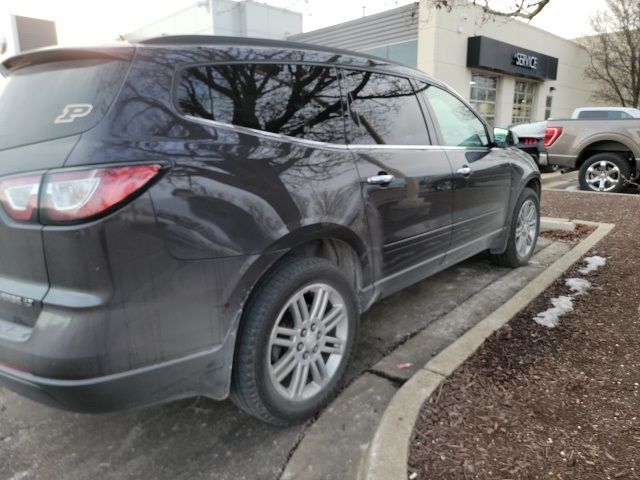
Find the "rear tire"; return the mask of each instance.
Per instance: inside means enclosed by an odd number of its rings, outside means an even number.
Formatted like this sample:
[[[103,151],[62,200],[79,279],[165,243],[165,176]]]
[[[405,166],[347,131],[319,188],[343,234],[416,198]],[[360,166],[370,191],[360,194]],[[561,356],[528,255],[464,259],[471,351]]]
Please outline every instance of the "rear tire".
[[[284,263],[275,269],[261,285],[246,307],[242,319],[232,375],[231,399],[242,409],[265,422],[283,426],[301,422],[311,417],[332,400],[339,388],[352,353],[358,326],[358,310],[353,288],[341,270],[327,260],[316,258],[298,258]]]
[[[581,189],[594,192],[601,192],[616,193],[621,191],[624,186],[624,178],[630,179],[631,165],[623,155],[618,153],[607,152],[594,155],[586,160],[581,166],[579,170],[579,183]]]
[[[539,233],[540,225],[540,208],[538,196],[535,191],[529,188],[525,188],[516,203],[512,216],[507,247],[504,253],[498,254],[492,254],[492,259],[497,265],[514,268],[525,265],[529,260],[533,254]]]

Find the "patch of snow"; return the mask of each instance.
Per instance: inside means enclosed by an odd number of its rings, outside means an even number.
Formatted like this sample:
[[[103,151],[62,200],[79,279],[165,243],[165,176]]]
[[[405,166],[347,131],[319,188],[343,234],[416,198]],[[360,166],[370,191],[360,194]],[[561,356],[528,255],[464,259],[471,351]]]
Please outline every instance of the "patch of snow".
[[[580,295],[584,294],[591,288],[592,284],[587,280],[580,278],[570,278],[565,281],[565,285],[570,288],[574,295]]]
[[[554,328],[558,325],[560,317],[573,311],[573,301],[571,296],[562,296],[551,299],[553,307],[537,314],[533,320],[538,324],[547,328]]]
[[[15,474],[11,477],[10,476],[9,480],[21,480],[29,476],[31,472],[28,470],[24,471],[21,471]]]
[[[585,263],[586,263],[586,267],[580,269],[578,273],[585,275],[597,270],[601,267],[605,265],[607,261],[606,258],[599,256],[592,256],[584,259]]]

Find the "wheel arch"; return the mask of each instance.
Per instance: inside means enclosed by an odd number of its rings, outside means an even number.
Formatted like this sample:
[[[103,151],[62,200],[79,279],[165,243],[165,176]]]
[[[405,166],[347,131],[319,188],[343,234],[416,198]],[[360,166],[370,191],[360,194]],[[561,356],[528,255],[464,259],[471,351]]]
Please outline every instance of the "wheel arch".
[[[340,225],[323,223],[306,226],[284,236],[270,246],[263,255],[258,255],[244,267],[246,281],[235,287],[228,300],[228,306],[236,312],[232,320],[228,338],[226,342],[229,347],[227,361],[229,372],[226,391],[229,391],[232,369],[235,359],[245,308],[259,289],[282,263],[294,258],[301,258],[315,256],[326,259],[337,265],[353,283],[360,311],[366,310],[373,299],[373,289],[366,288],[372,281],[373,275],[369,251],[364,240],[355,231]]]
[[[575,168],[578,169],[590,158],[595,155],[601,153],[620,153],[626,156],[634,170],[635,168],[635,159],[640,158],[640,151],[629,138],[619,135],[611,136],[610,134],[605,136],[599,136],[591,138],[580,146]]]
[[[524,185],[524,188],[529,188],[533,190],[536,194],[540,200],[541,195],[541,182],[539,178],[534,176],[533,176],[526,180],[526,181]],[[523,190],[521,190],[516,198],[519,198]]]
[[[501,254],[506,250],[507,246],[512,222],[513,212],[517,204],[518,200],[527,187],[528,188],[532,189],[536,194],[540,201],[541,195],[541,181],[538,173],[532,172],[530,174],[518,180],[517,187],[513,189],[509,204],[509,213],[507,216],[503,233],[496,241],[496,242],[490,249],[491,254]]]

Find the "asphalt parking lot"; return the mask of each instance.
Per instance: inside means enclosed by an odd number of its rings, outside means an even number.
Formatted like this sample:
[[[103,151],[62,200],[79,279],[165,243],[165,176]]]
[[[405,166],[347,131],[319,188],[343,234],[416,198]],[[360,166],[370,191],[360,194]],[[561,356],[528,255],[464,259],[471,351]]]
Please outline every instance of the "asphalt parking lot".
[[[290,456],[309,428],[309,424],[283,429],[266,425],[244,414],[229,402],[215,402],[201,397],[138,410],[99,415],[73,414],[56,410],[34,403],[0,387],[0,480],[57,479],[137,479],[141,478],[170,479],[212,478],[219,479],[274,479],[279,477]],[[361,340],[349,373],[350,380],[356,378],[410,337],[444,316],[466,300],[506,276],[512,270],[493,266],[485,256],[478,256],[407,289],[375,305],[362,319]],[[531,265],[520,269],[518,275],[531,277],[562,254],[544,255],[554,244],[532,259]],[[539,251],[550,244],[544,239],[538,246]]]

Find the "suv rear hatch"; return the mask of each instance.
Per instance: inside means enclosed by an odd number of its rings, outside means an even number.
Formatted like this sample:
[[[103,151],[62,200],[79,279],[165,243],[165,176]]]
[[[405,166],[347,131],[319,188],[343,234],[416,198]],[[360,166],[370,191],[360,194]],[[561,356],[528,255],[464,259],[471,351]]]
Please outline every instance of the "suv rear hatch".
[[[3,63],[0,80],[0,183],[5,189],[0,188],[0,296],[0,337],[17,340],[26,330],[19,326],[32,327],[42,308],[42,301],[49,287],[43,243],[42,226],[38,221],[37,203],[38,187],[34,185],[32,190],[15,188],[11,177],[19,178],[32,172],[38,175],[49,169],[62,167],[83,132],[95,127],[104,117],[117,96],[126,76],[136,48],[122,47],[90,49],[53,49],[37,51],[10,58]],[[24,209],[20,202],[26,196],[35,196],[35,210],[28,220],[17,218],[11,208]]]

